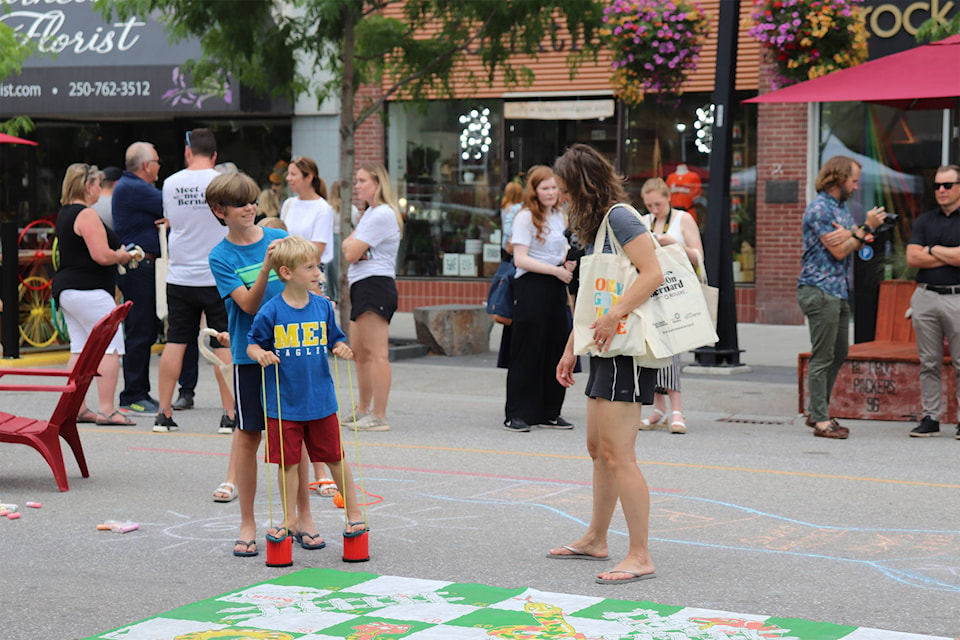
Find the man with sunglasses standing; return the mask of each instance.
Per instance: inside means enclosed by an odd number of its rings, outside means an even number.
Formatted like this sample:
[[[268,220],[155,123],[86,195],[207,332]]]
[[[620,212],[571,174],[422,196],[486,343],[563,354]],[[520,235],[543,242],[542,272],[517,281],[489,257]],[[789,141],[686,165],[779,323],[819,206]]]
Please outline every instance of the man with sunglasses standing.
[[[943,342],[946,337],[953,366],[960,381],[960,165],[946,165],[938,168],[935,176],[934,189],[938,207],[924,213],[915,221],[911,237],[905,250],[908,266],[917,268],[917,287],[911,299],[912,321],[917,340],[917,347],[920,364],[920,382],[923,419],[910,433],[911,437],[939,436],[943,407],[942,396]],[[960,424],[955,437],[960,440]]]
[[[201,325],[201,316],[205,315],[207,326],[219,332],[227,331],[227,315],[223,301],[218,292],[208,259],[210,252],[226,236],[226,230],[209,212],[205,194],[209,183],[220,174],[216,171],[217,149],[214,134],[208,129],[195,129],[186,133],[184,150],[185,168],[166,179],[163,186],[163,213],[170,228],[169,241],[169,266],[166,285],[168,312],[167,341],[161,358],[159,376],[159,407],[153,431],[162,433],[179,430],[179,426],[173,419],[173,393],[182,368],[187,346],[197,344]],[[218,379],[223,410],[218,432],[232,434],[234,406],[231,390],[218,371]],[[224,363],[231,363],[229,350],[215,341],[210,341],[214,352]],[[236,495],[236,490],[224,491],[213,497],[227,501]]]
[[[136,269],[127,269],[125,274],[119,276],[118,283],[125,300],[135,302],[125,322],[125,355],[123,359],[124,388],[120,395],[120,409],[129,414],[154,415],[160,406],[150,395],[150,349],[157,339],[160,326],[156,313],[155,260],[160,253],[159,239],[156,224],[163,216],[161,191],[153,185],[159,177],[160,163],[158,153],[151,143],[139,141],[129,145],[125,155],[125,169],[115,186],[112,201],[113,226],[122,244],[137,244],[145,251],[145,257]]]

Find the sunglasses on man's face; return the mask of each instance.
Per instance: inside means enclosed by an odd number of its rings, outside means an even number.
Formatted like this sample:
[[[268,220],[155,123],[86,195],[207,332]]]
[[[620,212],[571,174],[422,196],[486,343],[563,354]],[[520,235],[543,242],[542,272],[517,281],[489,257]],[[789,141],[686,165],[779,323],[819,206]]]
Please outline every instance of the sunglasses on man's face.
[[[932,184],[935,191],[942,189],[949,190],[953,188],[958,183],[954,182],[936,182]]]

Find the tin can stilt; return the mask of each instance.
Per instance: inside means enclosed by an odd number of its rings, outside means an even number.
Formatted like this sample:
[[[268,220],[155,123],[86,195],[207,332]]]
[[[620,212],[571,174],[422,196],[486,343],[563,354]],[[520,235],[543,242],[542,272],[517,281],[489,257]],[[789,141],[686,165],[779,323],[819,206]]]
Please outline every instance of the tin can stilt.
[[[356,563],[369,561],[368,530],[364,530],[356,534],[350,534],[345,532],[343,535],[343,561]]]
[[[287,567],[292,565],[292,536],[288,535],[281,540],[276,542],[269,539],[266,540],[266,566],[271,567]]]

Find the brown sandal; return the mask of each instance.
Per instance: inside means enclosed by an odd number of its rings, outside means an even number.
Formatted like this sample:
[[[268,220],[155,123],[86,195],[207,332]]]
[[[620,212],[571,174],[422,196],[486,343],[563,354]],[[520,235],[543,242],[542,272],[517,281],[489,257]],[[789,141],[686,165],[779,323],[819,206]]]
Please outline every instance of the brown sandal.
[[[814,437],[822,437],[834,439],[847,439],[849,435],[849,430],[845,427],[839,426],[832,424],[826,428],[821,429],[814,426]]]

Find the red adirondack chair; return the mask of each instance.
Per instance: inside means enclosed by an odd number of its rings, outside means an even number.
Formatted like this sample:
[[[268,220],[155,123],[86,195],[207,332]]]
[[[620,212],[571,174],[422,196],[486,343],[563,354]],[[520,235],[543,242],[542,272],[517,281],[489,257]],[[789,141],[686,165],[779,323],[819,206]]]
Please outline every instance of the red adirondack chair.
[[[76,420],[90,383],[97,374],[98,366],[117,328],[127,315],[133,303],[128,301],[113,310],[95,325],[72,371],[52,369],[28,369],[10,368],[0,369],[0,377],[7,375],[48,377],[59,376],[68,377],[64,385],[0,383],[0,391],[50,391],[62,394],[51,418],[45,421],[0,412],[0,442],[23,444],[33,447],[42,455],[52,469],[60,491],[67,491],[69,487],[59,437],[63,437],[70,446],[81,470],[82,477],[90,477],[77,428]]]

